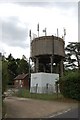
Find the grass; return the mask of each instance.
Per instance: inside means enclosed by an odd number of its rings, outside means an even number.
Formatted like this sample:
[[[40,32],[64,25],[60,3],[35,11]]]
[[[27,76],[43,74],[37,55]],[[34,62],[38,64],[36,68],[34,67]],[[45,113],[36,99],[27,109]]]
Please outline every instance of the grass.
[[[52,100],[63,102],[77,102],[75,100],[64,98],[62,94],[58,93],[58,96],[56,93],[50,94],[40,94],[36,93],[38,94],[34,93],[30,93],[29,90],[23,89],[21,90],[19,90],[17,94],[16,95],[16,96],[26,98],[36,99],[43,100],[54,101]]]
[[[16,94],[13,94],[18,97],[28,98],[35,99],[44,100],[53,101],[66,102],[70,102],[68,103],[73,102],[79,102],[73,99],[65,98],[64,98],[62,94],[58,93],[58,96],[56,93],[50,94],[40,94],[36,93],[38,94],[34,93],[30,93],[29,90],[23,89],[19,90]]]
[[[23,89],[21,91],[20,89],[16,95],[19,97],[30,98],[38,99],[47,100],[53,100],[58,98],[56,97],[61,98],[63,97],[60,93],[57,97],[57,94],[53,93],[55,94],[40,94],[36,93],[38,94],[34,93],[30,93],[29,90]]]

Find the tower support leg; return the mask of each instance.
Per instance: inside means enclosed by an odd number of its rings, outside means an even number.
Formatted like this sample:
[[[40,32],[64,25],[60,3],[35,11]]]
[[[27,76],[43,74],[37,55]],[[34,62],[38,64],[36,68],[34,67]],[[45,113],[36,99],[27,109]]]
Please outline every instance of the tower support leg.
[[[51,57],[51,73],[53,73],[53,54]]]
[[[39,58],[36,58],[36,72],[39,72]]]

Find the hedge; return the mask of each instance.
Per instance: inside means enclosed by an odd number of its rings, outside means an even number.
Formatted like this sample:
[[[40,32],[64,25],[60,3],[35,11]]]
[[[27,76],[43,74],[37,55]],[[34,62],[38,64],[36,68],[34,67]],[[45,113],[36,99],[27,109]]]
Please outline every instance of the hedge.
[[[64,97],[68,98],[77,99],[75,100],[80,100],[80,71],[76,72],[71,72],[67,74],[67,75],[62,77],[62,79],[61,77],[59,81],[60,87],[60,91]]]

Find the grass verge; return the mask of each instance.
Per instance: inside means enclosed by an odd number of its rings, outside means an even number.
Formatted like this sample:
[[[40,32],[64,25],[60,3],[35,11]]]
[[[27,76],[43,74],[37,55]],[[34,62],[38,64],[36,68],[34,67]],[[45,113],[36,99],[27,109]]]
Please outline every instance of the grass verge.
[[[30,93],[29,90],[23,89],[19,90],[15,95],[18,97],[29,98],[33,99],[46,100],[53,101],[53,100],[57,101],[66,102],[77,102],[75,100],[64,98],[62,94],[58,93],[58,96],[56,93],[50,94],[40,94],[36,93],[38,94],[34,93]]]

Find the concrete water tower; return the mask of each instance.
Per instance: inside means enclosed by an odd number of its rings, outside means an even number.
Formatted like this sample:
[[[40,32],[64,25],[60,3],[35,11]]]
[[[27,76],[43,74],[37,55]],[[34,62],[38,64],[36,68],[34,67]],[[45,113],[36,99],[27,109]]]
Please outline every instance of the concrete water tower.
[[[35,68],[34,72],[36,73],[40,72],[51,73],[58,73],[61,77],[63,74],[63,60],[65,56],[64,45],[64,40],[62,38],[58,37],[51,35],[53,36],[45,36],[34,38],[31,42],[31,56],[30,56],[32,60],[33,63],[34,61],[34,68]]]

